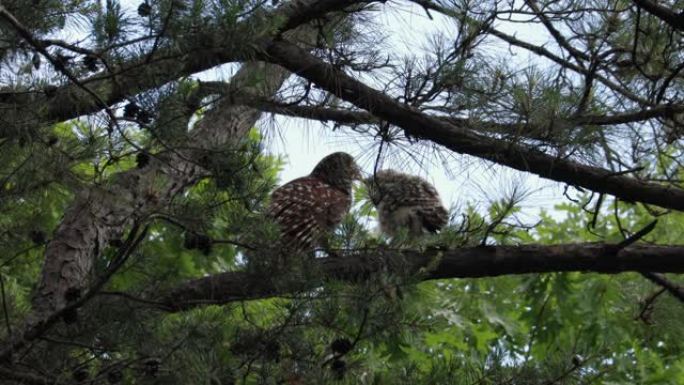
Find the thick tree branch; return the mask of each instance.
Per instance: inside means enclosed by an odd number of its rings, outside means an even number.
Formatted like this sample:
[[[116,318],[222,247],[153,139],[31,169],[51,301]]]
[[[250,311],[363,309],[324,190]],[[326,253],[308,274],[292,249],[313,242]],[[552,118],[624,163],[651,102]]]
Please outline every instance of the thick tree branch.
[[[114,178],[115,182],[101,187],[96,186],[80,192],[72,205],[65,213],[63,220],[56,230],[53,238],[47,245],[42,275],[33,304],[34,310],[31,322],[39,322],[45,317],[63,308],[66,303],[66,293],[84,288],[91,272],[93,258],[104,250],[110,240],[119,236],[128,225],[166,206],[189,186],[195,183],[203,174],[197,158],[203,156],[205,150],[220,148],[237,143],[254,126],[260,115],[259,111],[249,107],[233,105],[230,100],[223,99],[207,112],[190,133],[183,151],[178,151],[155,157],[149,165],[117,174]],[[231,81],[231,86],[248,94],[271,98],[290,74],[284,69],[265,63],[245,63]],[[280,8],[280,15],[296,17],[298,24],[321,16],[321,12],[358,3],[350,0],[325,0],[320,3],[314,0],[298,0]],[[313,42],[316,31],[309,27],[287,33],[305,41]],[[297,25],[286,17],[281,23],[290,27]],[[307,14],[307,4],[313,7],[315,11]]]
[[[29,342],[39,337],[68,313],[77,314],[77,310],[82,306],[100,290],[109,280],[113,274],[117,272],[144,239],[147,233],[147,228],[139,231],[139,227],[136,223],[131,230],[128,238],[119,249],[117,254],[112,258],[110,267],[88,288],[73,288],[79,290],[70,292],[65,302],[64,306],[56,310],[49,314],[40,314],[40,318],[28,324],[19,336],[10,336],[9,341],[0,348],[0,361],[7,360],[18,349],[24,346]],[[58,279],[57,284],[62,283]]]
[[[660,104],[651,108],[632,111],[619,112],[609,115],[583,115],[575,118],[573,121],[578,124],[607,125],[633,123],[640,122],[655,118],[670,117],[674,116],[675,114],[684,112],[684,105],[674,105]]]
[[[280,33],[287,31],[309,22],[315,19],[320,18],[331,12],[338,11],[354,6],[359,6],[358,10],[366,4],[374,2],[374,0],[320,0],[316,1],[304,0],[294,0],[289,2],[282,8],[286,8],[281,12],[288,18],[277,31]]]
[[[684,190],[675,187],[645,182],[623,175],[616,175],[612,172],[601,168],[589,166],[549,155],[532,148],[475,134],[466,126],[451,124],[427,115],[409,106],[400,103],[381,92],[371,88],[315,57],[293,44],[283,41],[276,41],[267,48],[265,59],[278,64],[317,84],[329,92],[391,123],[404,129],[407,135],[432,141],[456,152],[471,155],[522,171],[530,172],[542,177],[599,192],[613,195],[624,201],[633,202],[643,202],[677,210],[684,211]]]
[[[253,107],[263,111],[292,117],[296,117],[321,121],[331,121],[343,124],[375,124],[382,121],[366,111],[358,111],[336,108],[317,106],[305,106],[281,104],[265,100],[247,99],[241,99],[234,102]],[[666,105],[662,104],[651,108],[632,111],[627,111],[610,114],[587,114],[574,117],[566,123],[571,126],[592,125],[606,126],[641,122],[655,118],[671,117],[678,113],[684,112],[684,105]],[[428,114],[429,116],[452,124],[473,126],[473,129],[480,131],[504,134],[514,134],[533,139],[544,140],[538,134],[549,130],[553,131],[553,127],[536,127],[528,124],[504,123],[484,121],[478,121],[470,119],[443,117]]]
[[[102,109],[102,101],[107,105],[112,105],[140,92],[163,85],[174,80],[230,62],[248,60],[254,57],[253,48],[237,35],[259,38],[253,34],[255,21],[251,18],[236,25],[234,36],[223,36],[208,47],[186,46],[161,47],[155,51],[152,58],[148,52],[123,63],[109,66],[110,70],[84,79],[78,79],[80,83],[99,96],[101,102],[89,96],[76,84],[69,84],[52,91],[50,96],[35,92],[29,93],[6,89],[0,91],[0,102],[9,105],[25,114],[30,111],[29,116],[34,116],[36,112],[34,106],[38,104],[47,106],[34,119],[41,124],[63,121],[94,113]],[[367,1],[351,0],[296,0],[285,3],[269,15],[257,14],[265,20],[278,20],[282,23],[280,28],[263,28],[269,34],[261,37],[276,36],[320,17],[329,12],[338,11],[357,4],[367,4]],[[220,35],[221,31],[212,31],[210,26],[205,26],[201,33],[207,36]]]
[[[668,280],[664,275],[656,273],[650,272],[646,272],[642,274],[649,280],[663,288],[680,301],[684,302],[684,288]]]
[[[277,102],[267,98],[257,97],[253,95],[247,95],[224,82],[213,82],[203,82],[199,85],[203,90],[202,95],[219,94],[223,97],[230,99],[232,103],[253,107],[261,111],[283,115],[326,122],[331,121],[341,124],[353,125],[360,124],[377,124],[384,121],[365,111],[354,110],[321,106],[297,105]],[[589,114],[576,116],[567,121],[556,121],[555,124],[562,124],[564,128],[586,125],[612,125],[642,122],[654,118],[671,117],[677,113],[684,112],[684,105],[677,105],[661,104],[651,108],[632,111],[617,112],[612,114]],[[525,123],[505,123],[450,117],[439,116],[427,114],[431,117],[458,126],[467,126],[478,132],[520,136],[526,138],[544,141],[549,139],[548,133],[554,131],[554,126],[537,126]]]
[[[632,0],[635,4],[648,12],[653,15],[664,21],[673,28],[680,31],[684,31],[684,17],[681,15],[666,7],[661,5],[654,1],[648,0]]]
[[[32,302],[33,308],[22,331],[0,345],[0,360],[5,359],[28,342],[38,337],[60,320],[62,315],[69,311],[75,311],[100,290],[106,280],[89,287],[95,257],[100,255],[111,240],[120,237],[128,225],[145,221],[146,217],[170,204],[174,197],[199,180],[203,172],[195,158],[205,153],[201,150],[208,150],[236,143],[253,127],[260,115],[259,111],[243,106],[233,106],[222,101],[206,112],[202,120],[197,123],[187,141],[189,150],[174,152],[153,158],[148,165],[116,174],[112,183],[106,186],[94,186],[79,193],[72,204],[66,211],[51,240],[47,245],[40,280]],[[245,63],[232,80],[236,85],[259,95],[273,95],[289,75],[284,69],[261,63]],[[253,82],[257,75],[261,81]]]
[[[317,287],[326,279],[357,280],[376,272],[388,270],[398,274],[407,274],[425,280],[456,278],[477,278],[519,274],[578,271],[612,274],[632,271],[636,272],[649,271],[684,273],[684,246],[660,246],[638,245],[618,250],[616,245],[591,243],[547,246],[538,245],[473,247],[442,251],[432,250],[426,252],[377,249],[358,251],[352,255],[341,258],[325,258],[315,260],[315,269],[320,270],[320,280],[291,280],[285,285],[262,275],[243,272],[229,272],[201,278],[181,285],[155,299],[166,310],[178,311],[206,304],[221,304],[235,301],[270,297],[288,294]]]
[[[317,120],[320,121],[333,121],[342,124],[372,124],[381,122],[382,121],[365,111],[356,111],[340,108],[333,108],[322,106],[306,106],[283,103],[275,101],[271,98],[247,94],[242,90],[232,86],[228,83],[218,81],[200,82],[199,85],[200,91],[198,95],[205,96],[216,94],[236,105],[245,105],[266,112],[278,114],[286,116]]]
[[[257,110],[243,106],[233,106],[222,101],[206,113],[203,118],[195,127],[186,143],[188,149],[154,157],[148,165],[117,174],[114,182],[106,186],[97,186],[81,191],[66,212],[52,239],[47,245],[41,279],[33,303],[33,322],[39,322],[47,316],[63,308],[67,302],[66,295],[69,291],[80,290],[86,286],[92,269],[93,258],[104,250],[110,240],[119,237],[127,225],[140,220],[171,203],[174,198],[189,186],[197,182],[203,174],[198,159],[205,151],[236,143],[254,126],[260,114]],[[235,84],[254,93],[272,96],[280,87],[289,74],[283,69],[273,68],[261,63],[246,63],[232,80]],[[261,76],[259,83],[253,81],[256,76]]]
[[[366,111],[356,111],[341,109],[313,106],[286,105],[282,104],[256,101],[245,101],[245,104],[263,111],[292,117],[296,117],[315,120],[324,122],[331,121],[343,124],[375,124],[382,121]]]

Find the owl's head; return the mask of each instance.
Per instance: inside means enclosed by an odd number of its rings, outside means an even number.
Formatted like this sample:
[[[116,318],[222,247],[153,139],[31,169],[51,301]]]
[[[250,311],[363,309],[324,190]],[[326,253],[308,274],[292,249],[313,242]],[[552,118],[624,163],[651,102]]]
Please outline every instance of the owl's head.
[[[361,179],[361,172],[353,157],[345,152],[336,152],[324,157],[315,167],[311,175],[324,181],[329,184],[346,192],[351,191],[352,181]]]
[[[389,200],[395,201],[401,197],[405,199],[416,194],[423,194],[422,190],[430,190],[430,194],[438,195],[430,184],[420,177],[404,173],[390,169],[384,169],[376,172],[367,178],[362,180],[367,189],[369,198],[376,207],[382,202]]]

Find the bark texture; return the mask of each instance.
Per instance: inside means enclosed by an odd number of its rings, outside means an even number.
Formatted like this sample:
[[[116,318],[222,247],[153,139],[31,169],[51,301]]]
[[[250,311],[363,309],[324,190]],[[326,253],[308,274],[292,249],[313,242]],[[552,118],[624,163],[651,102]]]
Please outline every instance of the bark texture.
[[[51,241],[47,246],[41,280],[33,303],[34,317],[41,319],[62,308],[87,288],[94,260],[112,239],[121,238],[126,227],[167,206],[176,196],[198,180],[203,172],[196,159],[198,154],[243,138],[254,125],[259,117],[259,111],[247,107],[230,105],[226,98],[218,103],[195,127],[186,146],[193,150],[175,152],[156,158],[147,166],[118,174],[110,185],[91,188],[81,192],[66,212]],[[248,88],[257,94],[270,95],[275,93],[289,74],[286,70],[261,63],[247,63],[235,76],[233,81],[243,89]],[[262,76],[260,82],[252,84],[249,80],[256,75]]]
[[[156,158],[146,167],[121,173],[115,176],[112,183],[106,186],[97,186],[80,192],[72,205],[66,212],[46,250],[41,279],[33,303],[33,311],[29,324],[35,323],[61,309],[76,298],[87,288],[94,260],[112,239],[120,238],[126,227],[168,205],[174,197],[199,179],[202,173],[197,157],[204,150],[209,150],[239,141],[255,124],[261,114],[259,110],[247,106],[233,105],[231,98],[222,98],[197,124],[184,147],[193,149],[173,152]],[[288,3],[277,10],[273,17],[282,18],[281,28],[275,28],[275,34],[287,33],[302,41],[312,42],[315,36],[315,30],[304,27],[290,33],[287,31],[331,11],[340,9],[360,2],[347,0],[296,0]],[[252,95],[269,98],[275,94],[289,75],[288,71],[282,67],[264,63],[247,62],[231,80],[231,87]],[[150,82],[143,82],[125,91],[132,92],[163,83],[160,78]],[[228,60],[227,54],[221,54],[227,47],[217,46],[217,60]],[[192,64],[189,68],[182,65],[180,73],[201,70],[201,66]],[[92,112],[97,105],[84,109],[58,116],[64,117],[83,112]],[[166,81],[177,78],[180,74],[177,69]],[[103,98],[110,102],[117,101],[110,94]],[[211,60],[206,68],[219,64]],[[185,63],[194,63],[193,58]]]
[[[638,7],[642,8],[653,15],[664,21],[668,24],[673,28],[680,31],[684,31],[684,17],[680,12],[679,14],[673,10],[665,6],[658,4],[658,2],[649,0],[632,0]]]
[[[0,104],[4,112],[3,122],[14,127],[0,127],[0,137],[5,136],[7,131],[27,132],[42,126],[94,113],[103,109],[100,101],[95,100],[85,91],[84,87],[97,94],[104,103],[110,106],[138,93],[161,86],[170,82],[226,63],[249,60],[256,56],[256,42],[286,32],[332,11],[339,10],[354,4],[365,4],[367,1],[349,0],[294,0],[285,3],[272,13],[256,11],[253,16],[241,22],[230,31],[221,30],[209,25],[204,25],[197,40],[202,41],[202,45],[175,45],[159,48],[153,53],[144,53],[139,56],[120,63],[108,63],[108,70],[80,79],[80,84],[69,83],[59,87],[47,87],[37,93],[11,87],[0,87]],[[46,108],[35,109],[36,104]]]
[[[178,311],[209,304],[222,304],[236,301],[272,297],[311,289],[321,285],[325,279],[353,280],[364,279],[375,272],[386,271],[414,277],[421,280],[429,280],[455,278],[476,278],[518,274],[579,271],[612,274],[634,271],[639,272],[684,273],[684,246],[659,246],[637,245],[619,250],[615,244],[587,244],[500,246],[472,247],[449,250],[414,251],[410,250],[388,250],[376,249],[360,251],[343,258],[324,258],[315,260],[314,269],[320,272],[319,279],[300,280],[290,279],[287,284],[264,276],[241,272],[227,272],[190,281],[161,296],[158,300],[167,310]]]

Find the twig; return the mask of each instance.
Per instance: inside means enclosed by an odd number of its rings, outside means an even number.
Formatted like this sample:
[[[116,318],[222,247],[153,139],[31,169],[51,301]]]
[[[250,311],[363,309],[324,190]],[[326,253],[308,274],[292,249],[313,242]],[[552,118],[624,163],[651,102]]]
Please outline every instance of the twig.
[[[558,45],[570,53],[580,66],[584,67],[584,62],[589,59],[586,54],[573,47],[563,35],[554,26],[542,9],[541,10],[535,0],[526,0],[526,3],[530,9],[534,12],[541,22],[556,41]]]
[[[635,320],[639,319],[648,324],[652,322],[649,318],[653,308],[653,304],[656,299],[667,290],[663,286],[662,288],[650,295],[643,301],[644,305],[643,305],[642,309],[637,317],[635,317]]]
[[[603,202],[604,196],[606,194],[600,193],[595,206],[595,208],[593,214],[592,220],[590,223],[590,227],[591,229],[595,229],[597,220],[599,213],[601,207]]]
[[[6,297],[4,283],[4,279],[2,274],[0,274],[0,289],[2,297],[4,315],[9,338],[12,338],[12,331],[9,318],[9,313],[8,311]]]
[[[571,367],[554,379],[546,382],[544,385],[552,385],[557,383],[565,378],[581,367],[581,362],[579,365],[574,363],[573,363]]]
[[[662,287],[675,297],[682,302],[684,302],[684,289],[670,281],[663,275],[655,272],[641,272],[641,275],[658,285]],[[616,245],[615,253],[631,245],[652,231],[655,227],[657,223],[657,219],[656,219],[634,234]]]
[[[325,367],[329,363],[342,357],[352,350],[360,340],[362,336],[368,317],[369,313],[369,309],[366,307],[364,310],[364,312],[362,320],[356,335],[354,339],[351,344],[350,348],[347,352],[343,353],[333,354],[333,356],[324,361],[321,365],[321,367]]]
[[[660,286],[665,290],[666,290],[681,302],[684,302],[684,289],[680,286],[674,283],[669,280],[662,274],[651,272],[642,272],[641,274],[646,278],[656,284]]]
[[[41,41],[34,38],[29,30],[21,24],[21,22],[15,18],[13,14],[8,11],[4,6],[0,5],[0,16],[13,26],[20,36],[26,40],[30,44],[48,60],[57,70],[65,75],[68,79],[81,88],[94,98],[104,109],[109,110],[108,105],[94,92],[82,84],[80,80],[60,61],[54,58],[46,49],[44,45]],[[111,114],[111,110],[107,112]]]
[[[623,249],[631,245],[639,240],[652,231],[655,227],[658,221],[657,218],[640,230],[634,234],[620,242],[620,243],[616,245],[616,251]]]
[[[617,171],[607,176],[607,178],[618,176],[627,175],[625,174],[633,173],[644,170],[644,167],[642,166],[638,166],[640,167],[636,167],[620,171]]]
[[[156,36],[151,49],[149,53],[145,62],[149,64],[153,58],[153,57],[159,46],[159,44],[163,36],[166,34],[170,19],[174,11],[175,11],[173,2],[171,2],[166,16],[163,22],[162,27],[160,31]]]

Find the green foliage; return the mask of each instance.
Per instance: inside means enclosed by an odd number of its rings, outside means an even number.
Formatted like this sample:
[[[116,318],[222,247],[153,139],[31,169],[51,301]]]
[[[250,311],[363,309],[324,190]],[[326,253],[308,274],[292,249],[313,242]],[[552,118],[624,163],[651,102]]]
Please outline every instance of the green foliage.
[[[0,338],[5,341],[23,327],[41,272],[47,242],[54,237],[67,206],[88,188],[107,188],[122,180],[121,172],[142,170],[171,152],[194,159],[199,167],[196,181],[147,218],[148,231],[143,242],[96,296],[78,310],[75,323],[65,318],[0,367],[12,365],[55,377],[62,383],[187,384],[515,384],[535,385],[684,384],[684,306],[637,274],[605,275],[571,272],[422,282],[422,273],[435,267],[438,257],[418,273],[406,273],[402,260],[389,261],[399,272],[378,271],[354,280],[322,280],[310,254],[281,257],[277,249],[278,229],[262,215],[283,163],[265,152],[257,129],[237,144],[200,148],[186,147],[207,102],[194,79],[180,78],[151,90],[129,94],[109,111],[61,123],[40,125],[17,118],[0,129]],[[515,124],[516,131],[495,134],[520,141],[523,127],[531,140],[552,142],[560,156],[578,147],[583,155],[594,154],[599,143],[606,144],[605,131],[594,126],[565,126],[580,110],[597,113],[607,111],[595,89],[585,94],[557,73],[531,66],[522,71],[474,50],[481,23],[463,18],[457,41],[436,41],[436,53],[421,60],[407,59],[398,78],[407,103],[458,119],[483,117],[487,121]],[[144,66],[160,59],[159,52],[192,52],[196,61],[215,60],[215,52],[238,50],[272,33],[283,21],[263,15],[276,4],[253,0],[141,0],[132,11],[117,1],[11,1],[1,3],[38,39],[65,32],[69,15],[75,15],[75,33],[88,24],[82,43],[94,52],[95,64],[117,68],[122,60],[134,58]],[[658,226],[642,240],[656,244],[681,244],[684,214],[607,200],[599,207],[585,195],[578,202],[559,205],[554,213],[542,213],[536,227],[518,220],[520,197],[514,193],[479,210],[473,206],[452,213],[450,225],[439,234],[418,239],[398,236],[390,240],[374,232],[376,211],[364,198],[367,194],[362,185],[353,192],[358,204],[328,240],[332,259],[360,249],[408,248],[417,250],[539,243],[546,245],[576,242],[620,242],[658,217]],[[266,281],[280,288],[305,287],[286,296],[216,305],[202,304],[183,312],[154,301],[155,295],[199,277],[237,271],[247,275],[255,287]],[[364,65],[388,68],[394,64],[377,51],[381,37],[368,33],[353,15],[329,27],[317,18],[317,53],[348,73],[362,72]],[[4,72],[22,93],[46,95],[64,80],[6,24],[0,23],[0,60],[21,70]],[[652,15],[639,18],[642,35],[633,48],[644,60],[640,67],[615,67],[627,87],[639,89],[646,75],[663,73],[679,53],[671,48],[670,34]],[[567,22],[593,39],[587,43],[591,51],[602,45],[614,50],[615,62],[630,59],[636,15],[605,11],[602,18]],[[681,171],[677,146],[669,146],[656,156],[640,159],[648,173],[677,179]],[[114,239],[94,254],[93,282],[109,271],[122,241]],[[67,66],[75,74],[96,72],[80,65],[85,56],[81,51]],[[444,106],[421,105],[420,96],[430,104],[445,96]],[[257,74],[243,84],[256,85],[264,78]],[[156,174],[148,177],[151,185],[166,177]],[[613,5],[632,8],[632,2],[620,0]],[[470,1],[456,1],[452,6],[471,6]],[[48,46],[54,55],[67,48]],[[168,67],[184,65],[182,56]],[[307,93],[321,94],[307,84]],[[361,46],[365,55],[354,55]]]
[[[97,44],[102,47],[121,41],[125,38],[126,29],[131,23],[123,12],[121,5],[118,0],[107,0],[104,9],[100,8],[97,11],[97,16],[93,22],[93,28],[95,33]]]
[[[92,9],[92,2],[87,0],[44,0],[27,2],[26,0],[5,0],[2,5],[9,11],[30,30],[36,33],[37,38],[65,27],[67,16],[71,13],[77,13],[88,14]],[[23,55],[25,59],[32,60],[28,54],[32,50],[26,45],[21,43],[21,39],[13,28],[3,22],[0,26],[0,35],[3,39],[0,43],[0,60],[13,60]]]

